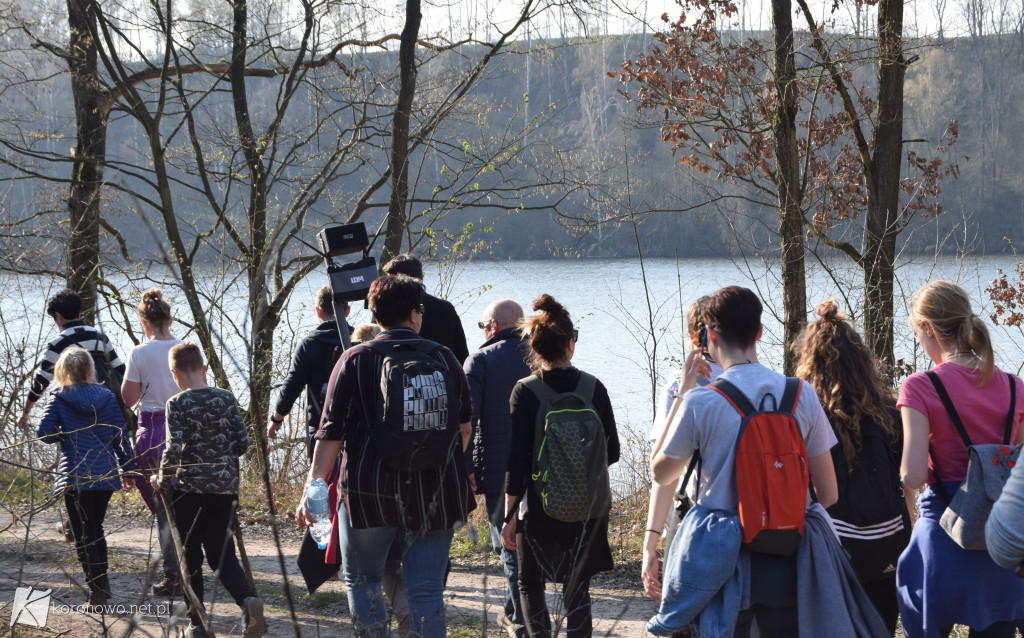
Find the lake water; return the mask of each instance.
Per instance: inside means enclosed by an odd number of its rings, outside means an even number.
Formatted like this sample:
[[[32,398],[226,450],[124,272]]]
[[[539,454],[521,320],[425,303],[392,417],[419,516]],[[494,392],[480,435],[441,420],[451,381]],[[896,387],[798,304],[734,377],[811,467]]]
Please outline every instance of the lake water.
[[[498,262],[478,260],[451,270],[427,269],[426,286],[453,301],[461,316],[471,351],[484,340],[477,325],[487,304],[502,297],[516,300],[530,313],[530,302],[542,293],[549,293],[567,307],[581,332],[573,364],[598,376],[608,388],[620,426],[626,436],[645,437],[652,415],[652,374],[658,385],[680,365],[683,312],[694,299],[725,285],[736,284],[754,288],[765,302],[765,336],[758,349],[761,361],[777,367],[781,365],[781,291],[777,269],[757,262],[735,262],[727,259],[695,260],[645,260],[646,288],[639,260],[585,260],[518,261]],[[987,318],[990,306],[983,288],[997,276],[997,268],[1012,273],[1017,261],[1011,256],[912,262],[899,267],[895,318],[897,357],[923,364],[906,321],[906,304],[913,291],[927,280],[944,278],[958,281],[972,294],[977,312]],[[37,350],[52,334],[53,325],[30,313],[17,317],[16,308],[41,309],[58,284],[19,286],[9,279],[0,283],[6,335],[15,336],[26,327],[39,335],[28,342],[28,351]],[[277,354],[284,375],[294,341],[291,333],[301,336],[317,323],[310,309],[313,292],[327,280],[317,272],[299,287],[287,311]],[[858,273],[848,268],[833,278],[819,269],[810,271],[808,297],[811,315],[818,301],[835,296],[854,318],[858,315],[863,289]],[[990,323],[1000,366],[1016,372],[1024,359],[1020,330],[995,327]],[[239,387],[245,376],[245,348],[240,337],[231,337],[231,317],[239,317],[237,310],[220,321],[226,349],[233,350]],[[125,319],[104,315],[102,324],[122,357],[132,345],[121,326]],[[355,307],[349,320],[355,325],[369,320],[369,311]],[[185,304],[169,285],[164,288],[174,308],[182,310]],[[185,331],[176,326],[173,332],[180,337]]]

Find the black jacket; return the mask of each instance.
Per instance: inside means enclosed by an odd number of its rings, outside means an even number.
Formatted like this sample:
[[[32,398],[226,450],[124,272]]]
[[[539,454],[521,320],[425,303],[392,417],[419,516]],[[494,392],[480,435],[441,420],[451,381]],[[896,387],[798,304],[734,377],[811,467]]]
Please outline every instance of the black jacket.
[[[307,447],[309,456],[311,460],[314,442],[312,438],[319,427],[322,409],[324,391],[334,366],[340,356],[342,348],[336,320],[330,320],[322,323],[308,335],[301,340],[293,355],[291,367],[281,389],[275,409],[278,414],[287,415],[303,390],[306,390]]]
[[[423,297],[424,313],[419,335],[424,338],[445,346],[452,350],[460,364],[464,363],[469,354],[465,335],[460,318],[453,305],[447,301],[425,293]]]

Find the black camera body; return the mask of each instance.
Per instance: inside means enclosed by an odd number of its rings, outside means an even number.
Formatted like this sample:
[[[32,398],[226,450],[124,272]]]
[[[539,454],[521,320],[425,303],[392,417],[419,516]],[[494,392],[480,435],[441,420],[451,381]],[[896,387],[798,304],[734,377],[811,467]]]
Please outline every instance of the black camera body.
[[[317,235],[317,239],[321,254],[330,264],[330,258],[342,255],[364,251],[369,245],[368,238],[364,222],[323,228]]]
[[[373,257],[366,257],[358,261],[341,265],[328,263],[328,273],[335,302],[352,302],[366,299],[370,285],[378,276],[376,261]]]

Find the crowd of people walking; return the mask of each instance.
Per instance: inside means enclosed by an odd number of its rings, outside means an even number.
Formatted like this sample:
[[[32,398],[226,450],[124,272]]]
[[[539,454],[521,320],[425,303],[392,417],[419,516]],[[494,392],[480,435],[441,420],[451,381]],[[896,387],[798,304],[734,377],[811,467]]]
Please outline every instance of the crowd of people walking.
[[[660,603],[646,629],[662,636],[867,636],[946,637],[958,623],[980,638],[1010,638],[1024,622],[1024,480],[1015,456],[1024,440],[1024,385],[1016,375],[998,371],[988,330],[960,286],[942,280],[924,285],[910,300],[910,325],[933,367],[903,379],[897,393],[835,301],[825,301],[792,348],[798,362],[792,378],[759,362],[762,303],[752,291],[734,285],[710,292],[689,307],[684,367],[659,390],[650,440],[651,491],[644,535],[640,578],[645,592]],[[444,598],[452,538],[484,496],[491,546],[503,565],[506,587],[498,623],[512,638],[593,635],[591,578],[614,567],[607,531],[613,495],[608,468],[619,460],[620,444],[612,400],[601,378],[572,364],[582,334],[565,305],[543,293],[532,302],[530,316],[513,299],[494,300],[482,313],[482,346],[470,353],[454,306],[425,293],[420,260],[403,254],[384,267],[367,296],[375,324],[350,327],[326,285],[313,300],[319,326],[299,343],[271,414],[268,435],[275,439],[298,398],[306,393],[302,430],[309,461],[307,484],[321,478],[330,484],[332,535],[316,561],[338,565],[357,636],[387,636],[393,622],[402,636],[440,637],[448,632]],[[55,381],[36,428],[40,440],[61,446],[54,491],[63,498],[91,605],[102,606],[112,598],[103,521],[112,492],[137,487],[157,522],[164,578],[152,588],[156,596],[185,592],[190,604],[185,636],[207,636],[202,567],[204,557],[240,609],[245,637],[267,633],[262,602],[239,565],[232,537],[239,492],[239,459],[251,442],[235,396],[208,384],[201,348],[171,336],[172,312],[158,288],[144,292],[137,314],[146,339],[121,363],[105,335],[83,323],[79,295],[63,290],[46,307],[61,333],[46,345],[19,424]],[[1003,469],[995,487],[992,469],[977,467],[988,443],[1000,448],[991,464]],[[991,498],[975,520],[958,504],[981,493]],[[295,518],[302,527],[317,522],[303,492]],[[969,524],[980,525],[981,548],[964,540]],[[558,585],[559,613],[548,608],[549,583]],[[138,410],[133,440],[122,406]]]

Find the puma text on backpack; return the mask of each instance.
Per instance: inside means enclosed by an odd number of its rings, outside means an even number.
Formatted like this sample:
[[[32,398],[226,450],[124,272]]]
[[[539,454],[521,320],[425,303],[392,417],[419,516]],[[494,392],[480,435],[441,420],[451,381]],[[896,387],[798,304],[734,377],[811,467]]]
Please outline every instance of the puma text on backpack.
[[[792,555],[798,546],[803,527],[809,484],[809,472],[804,441],[793,413],[802,387],[800,379],[787,378],[782,400],[777,405],[774,395],[765,394],[756,409],[737,387],[722,378],[708,386],[726,398],[743,418],[736,440],[735,470],[738,504],[738,513],[743,531],[743,541],[751,551],[782,555]],[[770,398],[772,406],[766,406]]]
[[[899,557],[909,542],[911,531],[910,517],[899,477],[900,458],[893,450],[888,436],[881,426],[866,418],[861,425],[861,443],[854,472],[849,472],[839,446],[840,454],[834,454],[839,495],[839,501],[828,509],[842,544],[849,554],[851,563],[859,580],[864,582],[893,574]]]
[[[408,471],[420,471],[445,465],[460,435],[458,418],[460,407],[460,399],[454,378],[445,364],[431,356],[441,345],[428,340],[409,341],[375,340],[364,344],[383,357],[375,422],[370,424],[370,438],[383,462],[393,469]]]
[[[611,508],[611,495],[604,427],[592,404],[597,379],[591,375],[580,371],[580,378],[574,392],[558,393],[533,374],[522,382],[540,401],[535,430],[534,445],[535,454],[531,475],[536,492],[540,495],[544,511],[551,517],[564,522],[579,522],[608,515]]]

